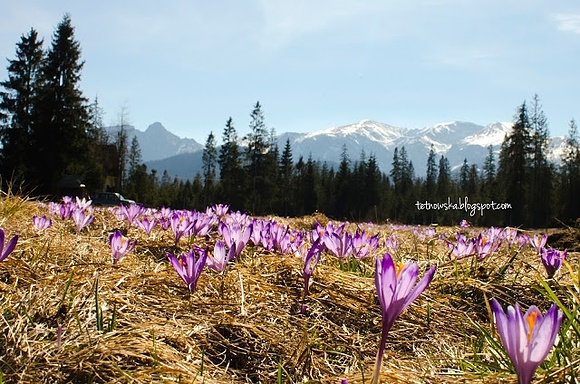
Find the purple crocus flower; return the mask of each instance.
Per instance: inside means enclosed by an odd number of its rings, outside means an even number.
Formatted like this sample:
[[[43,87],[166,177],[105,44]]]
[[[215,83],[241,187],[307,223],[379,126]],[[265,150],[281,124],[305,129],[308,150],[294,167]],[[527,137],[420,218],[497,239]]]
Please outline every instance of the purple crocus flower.
[[[178,244],[180,238],[189,233],[193,225],[193,223],[187,214],[183,212],[174,212],[171,218],[171,227],[174,234],[175,244]]]
[[[524,234],[519,234],[517,237],[516,241],[517,241],[519,249],[524,247],[530,243],[530,238],[528,235]]]
[[[186,284],[190,292],[194,292],[196,288],[197,283],[207,259],[207,251],[196,247],[185,254],[181,254],[179,258],[168,252],[167,255],[173,268]],[[198,257],[196,257],[196,253],[198,253]]]
[[[470,223],[466,220],[464,219],[463,218],[459,224],[459,227],[463,229],[468,228],[470,227]]]
[[[478,259],[482,260],[489,256],[498,249],[501,245],[501,239],[498,239],[497,232],[493,230],[492,226],[488,231],[480,233],[475,242],[475,247],[478,254]]]
[[[135,220],[145,212],[145,208],[141,205],[139,205],[135,203],[130,203],[129,206],[121,205],[119,206],[120,210],[123,214],[127,220],[128,224],[131,225],[135,222]]]
[[[339,259],[344,259],[348,257],[351,252],[352,246],[352,235],[345,231],[340,234],[335,232],[333,233],[325,233],[322,239],[327,250],[328,250]]]
[[[33,220],[33,224],[38,231],[40,231],[44,230],[48,228],[52,225],[52,221],[51,219],[44,216],[41,217],[34,215],[32,219]]]
[[[518,233],[517,228],[507,227],[505,229],[504,227],[503,237],[510,247],[513,244],[517,241]]]
[[[554,303],[543,317],[537,306],[531,306],[523,316],[518,302],[515,307],[509,306],[506,314],[497,300],[492,299],[492,307],[499,335],[503,345],[515,369],[520,384],[529,384],[537,368],[544,360],[551,349],[554,343],[562,322],[563,315]]]
[[[120,230],[117,230],[109,236],[109,244],[111,248],[112,252],[113,260],[113,264],[117,264],[119,260],[135,248],[136,244],[136,240],[131,241],[126,237],[122,234]]]
[[[88,209],[91,205],[92,204],[92,200],[87,200],[87,199],[83,197],[81,200],[77,195],[75,204],[76,208],[84,210],[84,209]]]
[[[373,377],[372,384],[377,384],[379,379],[386,339],[389,332],[398,316],[424,291],[431,281],[436,270],[436,266],[431,267],[422,279],[415,285],[418,275],[418,264],[411,262],[405,264],[399,263],[395,265],[390,254],[385,253],[382,259],[377,257],[376,262],[376,266],[375,283],[378,297],[382,311],[382,334],[377,356]]]
[[[370,236],[364,231],[359,231],[358,229],[352,238],[351,243],[352,244],[351,251],[355,258],[359,259],[363,259],[367,257],[378,248],[379,235]]]
[[[541,254],[542,250],[546,244],[548,236],[547,234],[539,235],[535,234],[532,238],[529,239],[530,245],[539,253],[537,254]]]
[[[458,233],[457,236],[457,242],[454,244],[450,242],[446,242],[449,249],[451,249],[451,253],[458,259],[462,259],[466,257],[470,256],[474,254],[476,250],[476,244],[474,239],[466,239],[465,235]]]
[[[224,216],[228,213],[230,206],[226,204],[227,205],[221,204],[214,204],[210,209],[216,216],[220,217],[220,218]]]
[[[557,270],[561,267],[562,261],[566,259],[567,253],[566,249],[562,254],[560,251],[549,248],[542,248],[541,255],[542,264],[543,264],[547,272],[549,278],[553,278],[553,277]]]
[[[392,234],[392,235],[386,238],[385,241],[385,245],[391,252],[399,249],[400,247],[400,243],[396,235],[397,234]]]
[[[208,215],[204,213],[196,212],[192,212],[190,216],[190,221],[191,219],[192,224],[189,235],[195,235],[201,237],[206,236],[211,230],[213,226],[218,221],[216,217],[212,215]]]
[[[63,204],[59,204],[58,206],[59,212],[58,212],[62,220],[63,219],[64,220],[72,216],[73,211],[71,203],[65,203]]]
[[[138,227],[142,230],[148,235],[152,232],[153,228],[156,226],[157,222],[155,218],[152,218],[151,220],[147,217],[140,218],[142,219],[136,221]]]
[[[252,228],[252,224],[248,224],[243,230],[239,224],[228,224],[221,222],[218,226],[218,232],[224,239],[225,244],[231,249],[233,249],[235,259],[239,256],[246,245],[250,239],[253,230]]]
[[[231,247],[226,252],[226,247],[221,240],[217,240],[214,249],[213,255],[208,252],[206,262],[207,267],[217,272],[222,272],[225,268],[228,262],[236,257],[235,252],[235,243],[233,243],[233,247]]]
[[[6,248],[4,248],[5,234],[4,230],[0,227],[0,262],[6,259],[13,251],[17,243],[19,235],[14,235],[9,241],[6,245]]]
[[[320,260],[322,248],[320,245],[319,241],[315,241],[312,245],[308,251],[304,259],[303,275],[304,281],[304,297],[308,296],[309,292],[309,281],[311,277],[316,266]]]
[[[94,216],[87,210],[86,210],[77,209],[72,212],[72,218],[75,223],[77,231],[78,232],[80,233],[83,228],[90,224],[94,221]]]
[[[164,231],[168,229],[170,227],[171,223],[171,218],[173,214],[172,210],[170,208],[162,207],[156,214],[156,218],[158,219],[159,223],[159,224]]]

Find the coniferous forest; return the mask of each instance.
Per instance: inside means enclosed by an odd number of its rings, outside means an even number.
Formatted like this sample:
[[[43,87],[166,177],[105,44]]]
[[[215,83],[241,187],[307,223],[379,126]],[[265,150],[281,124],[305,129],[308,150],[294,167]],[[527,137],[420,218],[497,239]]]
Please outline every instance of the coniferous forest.
[[[8,188],[33,196],[59,198],[59,183],[66,175],[75,175],[81,178],[89,194],[103,190],[113,176],[116,191],[145,205],[200,210],[214,203],[229,204],[233,210],[241,210],[256,215],[302,216],[319,212],[339,220],[384,222],[388,221],[415,224],[455,224],[464,219],[478,225],[541,227],[577,224],[580,213],[580,154],[577,127],[574,120],[570,120],[564,151],[557,164],[549,160],[548,146],[549,140],[548,122],[538,95],[516,107],[513,130],[502,143],[498,156],[490,146],[484,164],[471,164],[467,158],[458,172],[452,172],[448,160],[431,150],[426,160],[426,175],[417,175],[404,147],[394,149],[390,172],[380,171],[373,153],[349,154],[344,148],[338,169],[314,160],[315,153],[308,158],[294,158],[289,140],[283,148],[277,147],[274,131],[267,128],[263,106],[257,101],[250,112],[249,134],[240,138],[232,118],[227,119],[221,131],[221,146],[213,132],[208,135],[203,152],[202,172],[193,180],[172,179],[165,170],[147,169],[142,160],[138,140],[129,142],[121,121],[121,130],[111,138],[105,132],[102,120],[103,113],[96,98],[92,101],[85,97],[79,87],[83,65],[80,44],[75,38],[71,17],[66,14],[57,26],[50,42],[45,44],[33,28],[16,43],[15,58],[8,59],[7,78],[0,82],[0,171],[3,191]],[[442,205],[436,209],[426,209],[426,203],[458,203],[467,197],[470,203],[489,204],[485,210],[457,209]],[[509,207],[491,208],[491,203],[508,203]]]

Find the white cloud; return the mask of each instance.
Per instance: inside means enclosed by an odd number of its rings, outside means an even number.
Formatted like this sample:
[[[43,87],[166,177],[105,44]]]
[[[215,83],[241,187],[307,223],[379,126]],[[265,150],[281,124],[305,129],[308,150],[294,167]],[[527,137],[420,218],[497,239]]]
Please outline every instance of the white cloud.
[[[565,32],[571,32],[576,34],[580,34],[580,14],[557,14],[553,16],[553,18],[557,24],[558,29]]]

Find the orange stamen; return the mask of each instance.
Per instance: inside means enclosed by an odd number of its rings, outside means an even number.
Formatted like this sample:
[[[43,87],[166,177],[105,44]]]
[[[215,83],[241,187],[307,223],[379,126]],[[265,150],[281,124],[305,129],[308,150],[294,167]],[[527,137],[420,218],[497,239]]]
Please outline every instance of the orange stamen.
[[[538,313],[537,311],[533,311],[526,317],[526,321],[528,325],[528,332],[527,336],[528,342],[529,344],[531,341],[533,330],[537,321]]]
[[[400,273],[405,266],[405,264],[401,262],[396,262],[395,265],[396,277],[398,278],[400,274]]]

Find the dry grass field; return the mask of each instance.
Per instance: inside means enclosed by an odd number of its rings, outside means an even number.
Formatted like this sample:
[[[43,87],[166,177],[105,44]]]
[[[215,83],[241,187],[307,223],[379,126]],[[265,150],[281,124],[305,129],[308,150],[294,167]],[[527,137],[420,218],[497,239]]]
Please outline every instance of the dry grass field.
[[[363,260],[340,260],[325,250],[310,280],[310,294],[303,299],[303,258],[248,243],[239,258],[229,263],[222,274],[204,268],[194,292],[190,292],[169,263],[166,253],[184,253],[194,245],[213,247],[219,236],[215,228],[206,236],[183,237],[176,245],[172,231],[156,226],[148,236],[144,231],[115,216],[109,208],[94,208],[94,221],[78,232],[73,221],[50,213],[48,205],[31,199],[5,195],[0,196],[0,226],[6,232],[6,241],[18,233],[17,247],[0,265],[0,383],[339,383],[342,377],[350,383],[370,383],[381,332],[381,309],[377,299],[374,277],[375,259],[386,252],[385,239],[394,234],[401,246],[391,254],[396,261],[419,263],[421,278],[430,265],[438,265],[432,283],[397,320],[388,336],[381,376],[382,383],[517,383],[517,378],[496,334],[489,302],[495,297],[504,308],[517,302],[524,308],[536,304],[543,313],[556,299],[567,311],[555,347],[536,373],[534,383],[575,383],[580,378],[580,301],[579,234],[573,229],[550,231],[547,244],[562,250],[568,248],[568,258],[553,280],[548,278],[535,248],[504,244],[495,252],[481,261],[472,256],[458,261],[450,252],[441,236],[454,241],[458,229],[474,237],[484,228],[437,227],[435,236],[422,235],[424,228],[365,223],[346,225],[344,229],[353,233],[358,229],[379,236],[379,247]],[[136,248],[114,265],[108,238],[117,229],[138,242]],[[317,222],[327,226],[328,220],[322,214],[294,219],[272,218],[295,231],[311,231]],[[31,222],[34,215],[51,217],[53,225],[41,231]],[[307,314],[300,314],[301,304],[307,304]]]

